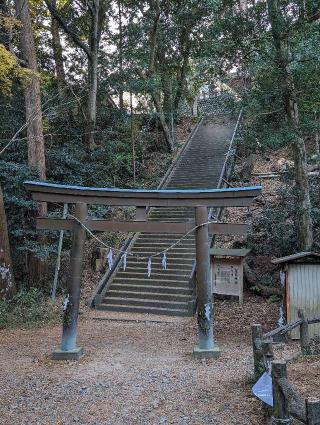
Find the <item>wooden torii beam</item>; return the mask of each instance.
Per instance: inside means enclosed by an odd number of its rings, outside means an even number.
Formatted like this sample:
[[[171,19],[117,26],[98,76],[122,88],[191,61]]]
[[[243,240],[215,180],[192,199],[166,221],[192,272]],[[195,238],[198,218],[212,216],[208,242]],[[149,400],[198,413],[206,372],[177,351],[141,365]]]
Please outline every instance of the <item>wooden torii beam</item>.
[[[84,351],[76,345],[78,316],[80,299],[80,292],[84,246],[86,235],[86,228],[92,231],[124,231],[184,234],[195,228],[196,243],[197,300],[198,322],[198,344],[194,349],[194,356],[207,358],[219,355],[219,350],[214,340],[213,331],[212,299],[209,248],[209,233],[220,234],[236,234],[245,235],[247,231],[247,224],[217,223],[208,223],[208,207],[248,207],[261,192],[261,186],[220,189],[188,190],[142,190],[107,188],[94,188],[28,181],[24,184],[34,200],[41,202],[70,203],[75,204],[74,216],[66,219],[54,218],[37,218],[37,229],[71,230],[73,234],[70,264],[70,275],[68,283],[68,296],[64,305],[63,327],[61,347],[53,352],[53,359],[78,359]],[[98,220],[88,217],[88,204],[96,204],[118,206],[136,206],[136,215],[134,221]],[[195,221],[174,222],[147,221],[146,210],[150,207],[187,207],[195,207]]]

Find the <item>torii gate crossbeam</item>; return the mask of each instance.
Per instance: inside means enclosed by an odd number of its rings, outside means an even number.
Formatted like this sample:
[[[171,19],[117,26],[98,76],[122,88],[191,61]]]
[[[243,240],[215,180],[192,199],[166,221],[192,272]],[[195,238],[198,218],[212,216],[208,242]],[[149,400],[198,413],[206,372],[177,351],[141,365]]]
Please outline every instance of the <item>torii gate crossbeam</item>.
[[[40,202],[71,203],[76,205],[74,215],[71,219],[37,218],[37,229],[71,230],[73,235],[70,263],[70,275],[68,283],[68,297],[64,306],[63,326],[61,347],[52,354],[54,359],[78,359],[84,351],[76,345],[78,316],[80,299],[80,293],[84,246],[86,235],[86,229],[101,231],[138,231],[182,234],[195,229],[196,241],[197,304],[198,328],[198,344],[194,349],[194,356],[207,358],[219,355],[219,350],[215,343],[213,329],[212,302],[209,248],[209,233],[222,234],[246,234],[247,228],[246,224],[220,223],[208,223],[208,207],[246,207],[250,206],[254,198],[260,194],[262,186],[219,189],[189,190],[141,190],[106,188],[92,188],[28,181],[23,184],[31,193],[33,199]],[[162,206],[187,207],[195,207],[195,222],[186,221],[177,223],[167,222],[147,221],[146,208]],[[117,206],[136,206],[136,215],[134,221],[96,220],[88,218],[88,204],[97,204]]]

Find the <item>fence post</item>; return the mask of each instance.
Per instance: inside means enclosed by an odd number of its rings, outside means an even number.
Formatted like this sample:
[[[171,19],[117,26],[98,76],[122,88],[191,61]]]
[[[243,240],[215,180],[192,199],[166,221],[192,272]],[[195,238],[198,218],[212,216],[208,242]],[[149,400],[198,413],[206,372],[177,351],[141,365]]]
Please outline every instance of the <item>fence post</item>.
[[[270,371],[272,360],[273,362],[274,356],[273,349],[272,340],[270,337],[269,339],[263,340],[261,344],[261,347],[263,356],[264,366],[267,371],[269,370]]]
[[[318,399],[306,399],[306,420],[307,418],[306,424],[309,425],[320,425],[320,400]]]
[[[308,355],[311,353],[310,344],[310,339],[309,335],[308,322],[306,318],[305,317],[303,310],[298,309],[298,316],[302,321],[301,325],[300,326],[300,342],[301,350],[303,355]]]
[[[273,398],[273,415],[271,419],[271,425],[291,425],[292,422],[288,408],[287,402],[285,396],[282,391],[280,385],[279,387],[278,379],[287,377],[286,362],[282,361],[273,361],[272,364],[271,374],[272,376]]]
[[[262,330],[262,326],[259,324],[253,324],[252,326],[251,324],[252,342],[253,349],[254,365],[254,372],[255,378],[256,380],[260,378],[264,371],[264,357],[262,351],[262,339],[263,335]]]

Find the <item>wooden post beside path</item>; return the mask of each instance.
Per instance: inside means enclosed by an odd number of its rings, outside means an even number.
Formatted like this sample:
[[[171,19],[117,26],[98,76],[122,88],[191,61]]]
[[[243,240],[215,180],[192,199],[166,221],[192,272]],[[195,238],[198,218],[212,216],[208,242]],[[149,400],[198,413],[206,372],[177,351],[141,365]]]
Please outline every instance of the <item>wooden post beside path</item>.
[[[264,358],[262,350],[262,336],[263,338],[262,326],[259,324],[253,324],[252,326],[251,324],[252,342],[253,349],[254,367],[254,371],[255,379],[258,380],[263,373],[264,371]]]
[[[301,350],[303,355],[309,355],[311,351],[310,346],[310,341],[308,324],[308,320],[306,319],[303,311],[299,309],[298,312],[298,317],[303,321],[300,325],[300,342]]]
[[[286,362],[282,361],[273,361],[272,364],[271,374],[272,376],[273,398],[273,415],[271,421],[271,425],[291,425],[292,421],[290,415],[286,398],[278,383],[278,379],[286,378],[287,376]]]
[[[320,425],[320,400],[318,399],[307,399],[306,402],[306,415],[307,425]]]

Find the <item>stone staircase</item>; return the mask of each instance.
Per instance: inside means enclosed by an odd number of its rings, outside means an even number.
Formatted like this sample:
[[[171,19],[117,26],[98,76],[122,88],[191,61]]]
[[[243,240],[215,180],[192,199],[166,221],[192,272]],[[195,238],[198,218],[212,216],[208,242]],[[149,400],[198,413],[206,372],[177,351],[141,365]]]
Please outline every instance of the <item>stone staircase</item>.
[[[139,260],[138,255],[146,257],[159,252],[175,243],[183,235],[167,234],[140,233],[135,236],[130,252],[138,257],[128,255],[126,271],[123,271],[121,265],[111,278],[107,290],[97,308],[101,310],[160,314],[180,316],[192,315],[194,298],[191,280],[195,259],[195,243],[193,234],[189,235],[167,253],[167,270],[162,270],[162,256],[152,258],[152,272],[150,277],[147,276],[147,259]],[[190,140],[162,187],[167,189],[180,188],[190,189],[199,188],[216,188],[228,148],[235,126],[235,121],[225,116],[204,119]],[[183,221],[194,220],[194,208],[187,208],[160,207],[151,209],[148,220],[171,221]]]

